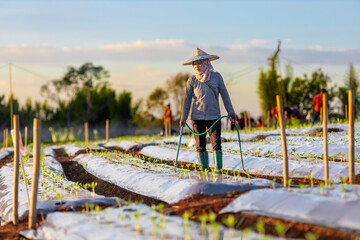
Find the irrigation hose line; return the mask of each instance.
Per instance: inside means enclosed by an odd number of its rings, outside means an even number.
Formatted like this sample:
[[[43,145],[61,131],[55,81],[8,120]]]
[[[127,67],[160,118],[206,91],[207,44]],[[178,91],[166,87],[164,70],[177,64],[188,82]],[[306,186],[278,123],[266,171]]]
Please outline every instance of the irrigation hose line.
[[[204,132],[202,133],[195,133],[187,123],[185,123],[188,128],[193,134],[198,135],[203,135],[207,133],[217,122],[223,118],[227,117],[228,118],[232,118],[229,116],[223,116],[219,118]],[[244,167],[242,152],[241,145],[241,140],[239,130],[237,124],[235,124],[236,129],[237,131],[239,146],[241,159],[242,169],[246,174],[247,172]],[[183,124],[181,127],[180,135],[177,152],[175,164],[175,170],[176,172],[178,158],[180,146],[181,146],[181,140],[183,132]]]

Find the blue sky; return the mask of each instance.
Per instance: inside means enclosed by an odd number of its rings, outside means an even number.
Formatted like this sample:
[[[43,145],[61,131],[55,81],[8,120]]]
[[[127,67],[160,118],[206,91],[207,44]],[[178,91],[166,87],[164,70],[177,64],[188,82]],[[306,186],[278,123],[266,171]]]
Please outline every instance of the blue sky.
[[[293,64],[295,75],[299,76],[320,67],[333,78],[334,82],[341,84],[349,64],[353,62],[358,72],[360,61],[360,13],[360,1],[256,1],[81,1],[0,1],[0,94],[8,94],[8,69],[1,67],[9,62],[43,75],[41,77],[13,68],[14,93],[23,103],[27,97],[39,98],[39,87],[49,79],[61,76],[69,65],[78,66],[87,61],[102,65],[110,71],[112,86],[120,91],[126,89],[133,92],[134,98],[145,98],[154,87],[163,85],[166,80],[180,71],[194,71],[189,67],[184,67],[180,64],[189,58],[197,46],[221,58],[212,65],[223,75],[225,80],[233,79],[229,86],[236,111],[245,110],[253,111],[255,116],[260,113],[256,90],[256,86],[259,67],[266,66],[266,59],[276,47],[278,40],[282,40],[281,62],[283,66],[288,63]]]

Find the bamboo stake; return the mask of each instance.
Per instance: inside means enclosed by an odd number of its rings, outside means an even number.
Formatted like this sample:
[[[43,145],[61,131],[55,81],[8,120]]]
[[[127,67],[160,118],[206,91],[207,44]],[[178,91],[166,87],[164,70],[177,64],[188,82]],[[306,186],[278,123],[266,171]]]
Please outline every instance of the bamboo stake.
[[[27,126],[25,126],[25,140],[24,138],[25,142],[25,150],[27,153],[27,134],[28,133],[27,129],[28,131]]]
[[[328,186],[329,182],[329,177],[328,158],[328,143],[327,136],[328,128],[327,130],[328,118],[328,106],[327,101],[328,103],[328,98],[327,93],[323,93],[323,107],[322,105],[323,112],[323,129],[324,147],[324,162],[325,180],[325,185]]]
[[[280,125],[282,142],[283,158],[283,183],[284,187],[288,187],[288,180],[289,176],[288,165],[287,148],[286,137],[285,126],[285,122],[283,106],[282,97],[279,95],[276,96],[278,110],[279,120]]]
[[[106,143],[110,142],[109,141],[109,120],[106,120]]]
[[[85,135],[85,143],[88,143],[89,138],[88,137],[88,122],[86,122],[84,123]]]
[[[18,195],[19,175],[19,133],[18,135],[19,129],[19,119],[18,115],[14,115],[13,117],[14,135],[14,144],[13,142],[14,148],[14,169],[13,184],[14,182],[13,191],[13,225],[17,225],[19,220],[18,217]]]
[[[349,113],[349,182],[350,184],[354,184],[355,176],[354,154],[354,150],[355,146],[354,141],[354,116],[355,110],[354,112],[355,106],[355,96],[352,90],[349,90],[348,93]]]
[[[37,200],[38,187],[39,179],[39,173],[41,149],[41,120],[34,118],[33,131],[33,149],[34,153],[33,162],[33,175],[32,179],[33,179],[31,186],[31,199],[29,213],[29,226],[28,224],[29,229],[33,229],[36,227],[37,209],[36,210]]]

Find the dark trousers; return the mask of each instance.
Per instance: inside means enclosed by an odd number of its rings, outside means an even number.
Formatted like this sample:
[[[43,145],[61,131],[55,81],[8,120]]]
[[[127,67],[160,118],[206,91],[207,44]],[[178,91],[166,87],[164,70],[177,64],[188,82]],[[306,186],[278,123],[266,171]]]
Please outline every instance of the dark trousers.
[[[320,115],[320,111],[318,112],[314,111],[312,118],[313,117],[311,124],[312,124],[312,125],[316,122]]]
[[[210,137],[210,140],[212,145],[213,151],[217,150],[221,150],[221,121],[218,121],[209,131],[208,133]],[[201,133],[207,130],[216,120],[193,120],[193,127],[195,132],[197,133]],[[199,152],[206,151],[206,134],[199,136],[198,135],[194,135],[197,147],[196,149],[198,153]]]

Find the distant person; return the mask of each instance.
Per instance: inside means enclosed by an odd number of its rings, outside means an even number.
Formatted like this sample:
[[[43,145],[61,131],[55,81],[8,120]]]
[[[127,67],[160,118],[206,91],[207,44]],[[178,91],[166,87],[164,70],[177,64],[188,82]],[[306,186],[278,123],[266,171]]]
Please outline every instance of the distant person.
[[[278,108],[277,106],[273,108],[272,108],[270,112],[270,114],[274,119],[275,123],[274,125],[276,128],[277,124],[278,120],[279,122],[279,115]],[[283,108],[284,112],[285,121],[286,121],[290,124],[291,124],[291,120],[292,112],[291,108],[287,107],[285,107]]]
[[[259,118],[256,123],[256,128],[260,128],[264,127],[264,126],[262,122],[261,118]]]
[[[303,118],[302,115],[298,109],[299,108],[293,107],[289,108],[291,109],[291,117],[297,119],[301,120]]]
[[[314,106],[313,111],[313,115],[311,121],[312,126],[315,122],[316,122],[320,115],[323,103],[323,93],[325,93],[327,92],[325,88],[321,89],[320,93],[315,96],[313,100],[312,105]]]
[[[230,130],[235,130],[235,124],[238,124],[238,129],[239,127],[239,123],[240,119],[237,114],[235,114],[236,116],[236,121],[231,120],[233,119],[227,118],[227,126],[229,122],[230,128]]]
[[[165,136],[170,136],[172,131],[171,129],[171,125],[174,121],[172,115],[171,108],[169,103],[164,109],[165,114],[164,115],[164,122],[163,124]]]
[[[191,76],[187,81],[182,114],[180,122],[180,126],[184,126],[190,110],[190,106],[192,105],[191,112],[191,119],[193,123],[194,131],[197,133],[202,133],[212,126],[219,117],[220,119],[219,94],[220,94],[228,114],[227,115],[231,117],[233,121],[236,121],[236,117],[226,86],[220,73],[213,71],[213,67],[210,62],[219,58],[218,56],[208,54],[200,49],[197,48],[191,58],[182,65],[192,65],[195,71],[195,75]],[[222,168],[223,163],[222,159],[221,136],[221,123],[219,120],[209,132],[210,139],[212,146],[215,165],[215,169],[219,172]],[[195,136],[198,157],[200,166],[204,170],[209,168],[208,154],[206,150],[206,135]]]
[[[241,116],[238,121],[239,127],[239,129],[244,129],[245,127],[245,120],[244,113],[240,113],[240,117]]]

